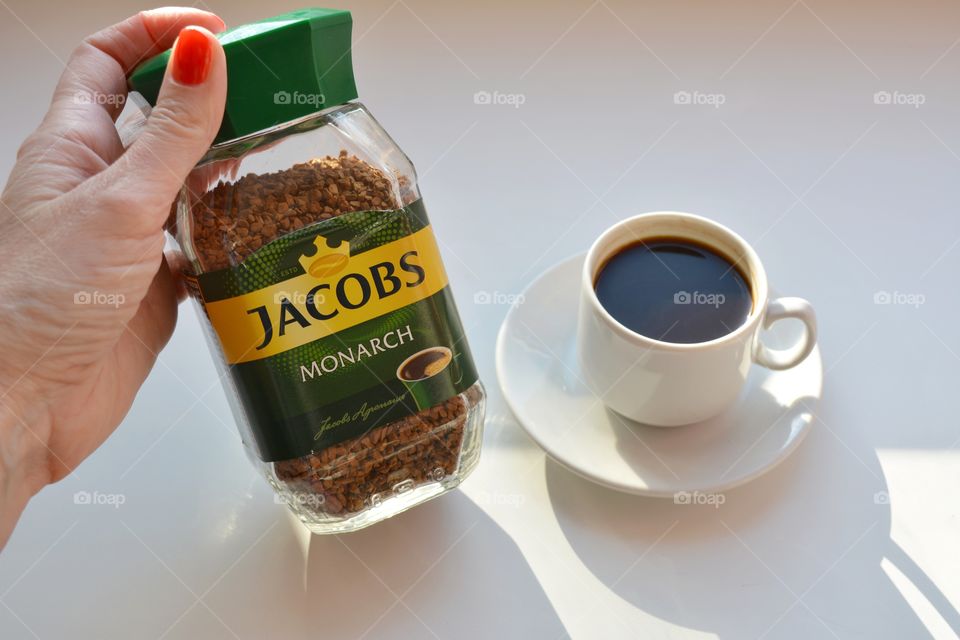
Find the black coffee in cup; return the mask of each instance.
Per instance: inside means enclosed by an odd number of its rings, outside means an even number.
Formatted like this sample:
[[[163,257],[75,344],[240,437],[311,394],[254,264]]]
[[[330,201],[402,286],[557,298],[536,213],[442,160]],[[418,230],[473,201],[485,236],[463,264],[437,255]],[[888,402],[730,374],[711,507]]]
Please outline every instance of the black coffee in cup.
[[[753,309],[753,299],[748,281],[735,263],[707,246],[683,238],[659,237],[636,242],[621,249],[601,266],[594,284],[598,300],[607,312],[628,329],[649,338],[666,342],[687,344],[705,342],[725,336],[744,324]]]

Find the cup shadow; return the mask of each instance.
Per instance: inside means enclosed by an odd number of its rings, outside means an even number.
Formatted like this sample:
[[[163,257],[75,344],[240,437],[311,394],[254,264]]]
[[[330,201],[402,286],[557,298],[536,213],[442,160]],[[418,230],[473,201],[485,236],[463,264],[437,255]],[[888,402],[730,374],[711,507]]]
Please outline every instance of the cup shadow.
[[[759,480],[725,492],[720,503],[678,504],[672,499],[638,497],[613,491],[592,484],[549,460],[545,471],[548,493],[564,535],[585,565],[612,591],[641,610],[675,624],[728,638],[825,637],[932,637],[880,563],[885,559],[897,568],[955,632],[960,634],[960,616],[937,586],[890,537],[891,514],[883,473],[873,448],[851,429],[835,433],[829,403],[822,403],[809,435],[793,455]],[[862,473],[840,473],[852,464],[862,468]]]

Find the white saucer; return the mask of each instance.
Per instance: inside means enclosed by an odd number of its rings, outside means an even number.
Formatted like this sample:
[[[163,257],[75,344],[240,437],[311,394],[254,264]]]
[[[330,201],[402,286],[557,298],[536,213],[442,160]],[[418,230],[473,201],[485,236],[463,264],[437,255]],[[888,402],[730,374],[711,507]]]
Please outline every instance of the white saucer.
[[[583,477],[623,492],[670,498],[681,492],[717,493],[759,477],[788,456],[798,446],[810,429],[822,389],[822,365],[818,346],[804,362],[789,371],[773,372],[754,365],[739,401],[722,416],[684,427],[662,428],[640,425],[608,410],[582,383],[574,354],[580,274],[584,256],[579,255],[553,267],[534,281],[509,311],[499,333],[496,352],[497,373],[505,399],[524,429],[557,462]],[[789,322],[780,322],[762,336],[767,345],[779,349],[791,344],[800,331]]]

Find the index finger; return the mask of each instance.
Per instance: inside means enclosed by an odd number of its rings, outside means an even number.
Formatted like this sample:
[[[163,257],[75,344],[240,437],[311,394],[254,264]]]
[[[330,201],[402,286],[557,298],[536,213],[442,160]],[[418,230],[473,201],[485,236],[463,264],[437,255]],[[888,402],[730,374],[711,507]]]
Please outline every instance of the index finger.
[[[112,120],[120,114],[127,91],[126,76],[141,62],[171,47],[180,31],[187,26],[201,26],[215,33],[222,32],[226,24],[213,13],[191,8],[167,7],[138,13],[122,22],[106,28],[87,38],[73,52],[59,81],[51,107],[51,113],[67,110],[96,117],[90,110],[106,111]]]

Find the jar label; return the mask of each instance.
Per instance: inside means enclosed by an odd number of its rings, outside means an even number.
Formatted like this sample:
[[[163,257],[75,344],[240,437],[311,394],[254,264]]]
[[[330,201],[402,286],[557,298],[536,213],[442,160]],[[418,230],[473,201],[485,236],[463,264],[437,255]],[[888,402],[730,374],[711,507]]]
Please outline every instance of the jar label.
[[[471,387],[478,379],[433,233],[420,199],[401,210],[348,213],[293,231],[258,249],[237,266],[195,276],[194,288],[211,323],[251,427],[253,443],[263,461],[278,461],[306,455],[439,404]]]

